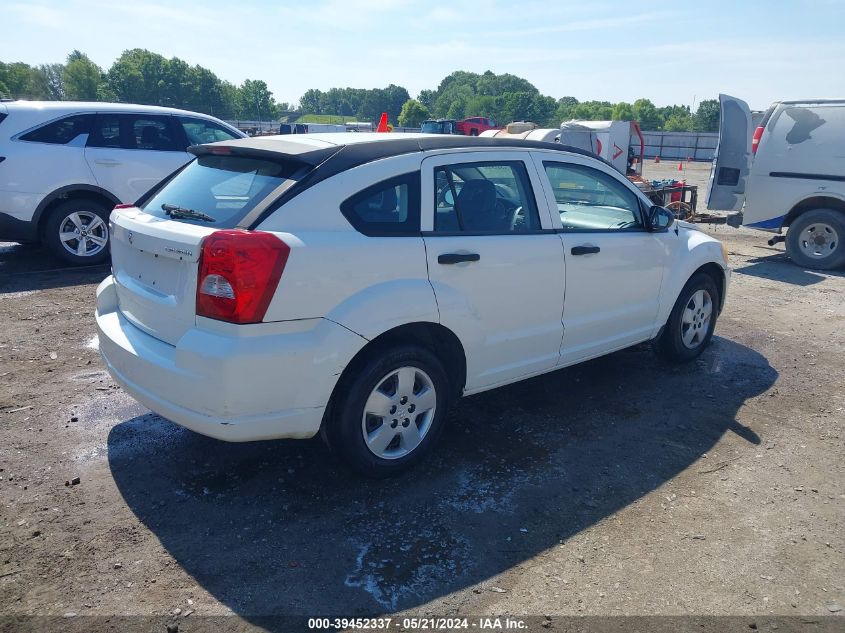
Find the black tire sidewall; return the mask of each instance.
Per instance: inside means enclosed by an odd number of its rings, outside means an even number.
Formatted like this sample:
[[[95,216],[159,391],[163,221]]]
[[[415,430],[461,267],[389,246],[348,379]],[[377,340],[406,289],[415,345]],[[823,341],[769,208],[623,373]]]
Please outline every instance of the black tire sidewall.
[[[395,475],[414,465],[427,454],[442,433],[450,401],[449,381],[446,372],[437,357],[425,348],[411,345],[375,349],[365,361],[350,369],[340,381],[326,420],[324,437],[332,451],[338,453],[354,470],[367,477],[380,478]],[[435,415],[429,430],[417,448],[409,455],[393,460],[388,460],[375,456],[366,445],[361,429],[361,421],[366,400],[379,381],[390,372],[404,366],[414,366],[428,374],[434,385],[437,399]]]
[[[845,218],[845,214],[836,210],[820,208],[808,211],[798,216],[791,224],[787,232],[786,241],[786,248],[788,256],[798,265],[805,268],[824,270],[828,270],[845,266]],[[833,254],[822,259],[813,259],[802,253],[799,244],[800,235],[807,226],[817,222],[823,222],[834,226],[838,234],[839,243]]]
[[[111,237],[108,233],[110,210],[97,201],[84,199],[70,200],[59,205],[52,209],[44,225],[43,241],[54,254],[66,262],[73,265],[96,265],[104,263],[109,259],[110,253]],[[95,255],[81,257],[68,252],[62,244],[58,234],[60,225],[65,218],[70,214],[78,211],[94,212],[106,223],[108,240],[105,248]]]
[[[686,284],[680,294],[674,306],[658,343],[658,349],[665,358],[677,362],[688,362],[699,356],[711,341],[717,320],[720,302],[720,298],[717,285],[710,275],[702,273],[696,273]],[[702,289],[707,291],[710,295],[713,307],[708,330],[701,344],[694,348],[688,348],[683,342],[681,335],[681,324],[685,307],[694,293]]]

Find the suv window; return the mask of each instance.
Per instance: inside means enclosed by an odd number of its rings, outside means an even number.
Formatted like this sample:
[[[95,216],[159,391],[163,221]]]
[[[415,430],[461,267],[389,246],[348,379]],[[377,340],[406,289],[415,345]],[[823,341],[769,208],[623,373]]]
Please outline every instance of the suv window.
[[[304,165],[290,161],[275,161],[245,156],[213,155],[201,155],[151,195],[141,206],[146,213],[163,218],[167,217],[165,205],[198,212],[210,216],[211,220],[178,217],[179,221],[221,228],[233,228],[259,203]]]
[[[24,141],[37,142],[55,144],[66,144],[74,139],[81,134],[90,133],[91,121],[94,115],[86,114],[67,117],[44,125],[21,136],[20,139]]]
[[[412,234],[419,235],[420,227],[420,172],[413,172],[375,184],[352,196],[341,204],[341,211],[354,228],[365,235],[374,236],[381,235]]]
[[[435,232],[448,233],[457,232],[498,234],[534,232],[541,229],[537,208],[525,165],[520,161],[467,163],[437,167],[435,171]]]
[[[544,162],[545,170],[553,189],[564,230],[579,231],[614,230],[637,229],[641,228],[639,201],[635,194],[612,176],[586,166],[564,163]]]
[[[239,138],[228,130],[216,123],[206,120],[188,117],[178,117],[190,145],[209,143],[220,141],[226,141]]]
[[[92,147],[100,147],[163,151],[185,151],[184,142],[179,140],[170,116],[154,116],[135,114],[99,114],[88,144]]]

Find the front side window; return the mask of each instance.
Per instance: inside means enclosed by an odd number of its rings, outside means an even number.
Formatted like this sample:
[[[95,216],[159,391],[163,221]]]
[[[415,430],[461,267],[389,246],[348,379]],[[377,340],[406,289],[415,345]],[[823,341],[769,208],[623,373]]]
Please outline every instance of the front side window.
[[[467,233],[495,234],[526,233],[541,230],[538,212],[525,165],[520,161],[467,163],[437,167],[434,172],[435,182],[435,212],[434,231],[444,233],[462,232]]]
[[[81,134],[90,133],[92,115],[88,114],[70,116],[44,125],[21,136],[20,139],[24,141],[54,144],[66,144],[74,140]]]
[[[179,117],[179,121],[183,128],[190,145],[210,143],[220,141],[226,141],[239,138],[231,132],[218,124],[210,121],[188,117]]]
[[[564,230],[576,231],[619,230],[642,229],[639,203],[635,194],[623,184],[610,175],[586,166],[566,163],[544,162],[545,170],[552,187]]]
[[[420,234],[419,172],[414,172],[390,179],[369,187],[351,197],[341,204],[341,212],[358,231],[366,235],[399,234]]]
[[[144,211],[157,217],[175,219],[185,222],[211,226],[215,228],[233,228],[258,204],[286,180],[291,178],[303,165],[289,161],[274,161],[246,156],[216,155],[204,155],[197,158],[168,182],[141,206]]]

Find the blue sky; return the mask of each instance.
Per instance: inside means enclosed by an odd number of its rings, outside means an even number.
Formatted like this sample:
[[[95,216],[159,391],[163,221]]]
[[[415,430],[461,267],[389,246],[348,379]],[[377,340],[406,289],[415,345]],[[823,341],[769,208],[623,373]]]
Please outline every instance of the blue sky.
[[[444,3],[409,0],[320,0],[290,3],[253,0],[171,0],[0,0],[0,61],[22,61],[32,64],[62,61],[70,50],[79,48],[105,69],[125,49],[141,47],[208,67],[221,77],[237,84],[247,78],[264,79],[278,100],[295,102],[307,88],[405,86],[414,97],[422,88],[433,88],[452,70],[510,72],[527,78],[546,95],[617,101],[648,97],[658,105],[696,102],[723,92],[744,98],[758,110],[780,98],[845,97],[845,4],[842,0],[766,1],[735,0],[590,2],[552,1],[514,3],[452,0]]]

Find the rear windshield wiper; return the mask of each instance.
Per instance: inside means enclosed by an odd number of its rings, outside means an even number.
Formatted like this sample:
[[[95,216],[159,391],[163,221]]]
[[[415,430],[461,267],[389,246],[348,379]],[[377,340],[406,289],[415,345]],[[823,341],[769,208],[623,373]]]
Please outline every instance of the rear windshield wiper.
[[[215,218],[205,213],[191,209],[172,204],[161,204],[161,207],[169,217],[173,218],[192,219],[210,222],[216,222]]]

